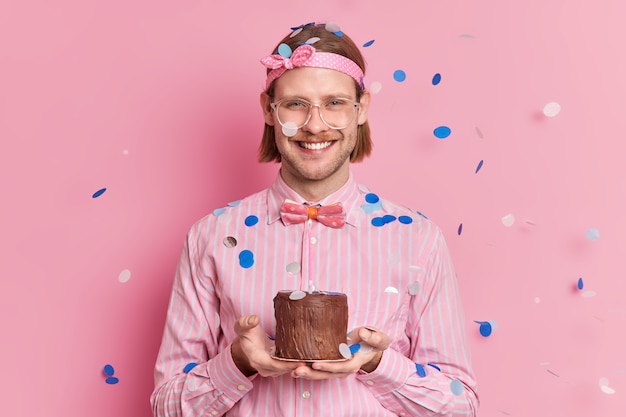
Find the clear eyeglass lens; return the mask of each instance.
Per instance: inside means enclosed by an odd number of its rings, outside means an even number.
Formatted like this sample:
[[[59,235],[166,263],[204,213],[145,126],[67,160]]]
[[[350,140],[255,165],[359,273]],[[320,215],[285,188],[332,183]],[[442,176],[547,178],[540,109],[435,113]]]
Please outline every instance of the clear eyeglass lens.
[[[276,103],[276,110],[279,122],[283,125],[288,122],[292,122],[299,128],[304,126],[308,120],[313,107],[318,107],[322,121],[330,128],[339,129],[347,127],[355,118],[357,105],[353,102],[347,99],[339,98],[334,98],[318,105],[313,105],[306,101],[299,99],[286,99]]]

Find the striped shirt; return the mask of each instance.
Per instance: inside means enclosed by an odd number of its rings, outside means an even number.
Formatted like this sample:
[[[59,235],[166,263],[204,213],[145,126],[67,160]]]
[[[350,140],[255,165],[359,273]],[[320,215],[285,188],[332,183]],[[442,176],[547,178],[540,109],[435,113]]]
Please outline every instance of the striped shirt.
[[[287,226],[280,219],[279,208],[285,199],[304,202],[278,175],[271,187],[213,212],[193,225],[186,238],[175,277],[161,346],[155,366],[155,389],[151,397],[154,416],[289,416],[368,417],[411,416],[476,416],[478,401],[454,269],[440,228],[419,213],[380,198],[355,182],[351,173],[348,183],[318,204],[342,203],[346,211],[346,224],[338,229],[325,226],[314,220]],[[308,290],[311,281],[318,290],[348,294],[349,329],[368,324],[386,333],[392,340],[375,371],[370,373],[359,372],[348,377],[318,381],[291,377],[289,373],[277,377],[245,376],[235,367],[229,347],[235,337],[234,322],[242,315],[257,314],[267,335],[274,337],[273,297],[280,290]]]

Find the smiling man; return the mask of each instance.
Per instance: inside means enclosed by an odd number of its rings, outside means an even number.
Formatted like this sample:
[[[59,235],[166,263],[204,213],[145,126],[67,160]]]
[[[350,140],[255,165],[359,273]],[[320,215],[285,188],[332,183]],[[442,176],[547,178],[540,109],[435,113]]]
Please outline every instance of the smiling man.
[[[358,48],[346,34],[326,25],[313,23],[294,28],[262,62],[267,68],[266,88],[259,98],[266,123],[258,160],[281,164],[272,186],[199,220],[188,233],[176,273],[163,338],[155,369],[155,389],[151,398],[154,416],[442,416],[476,416],[478,403],[454,269],[445,241],[437,226],[417,212],[384,199],[355,182],[349,164],[362,161],[373,150],[367,118],[371,97],[364,84],[365,62]],[[294,361],[273,357],[275,326],[272,298],[280,290],[314,291],[345,293],[348,299],[349,344],[360,347],[341,361]]]

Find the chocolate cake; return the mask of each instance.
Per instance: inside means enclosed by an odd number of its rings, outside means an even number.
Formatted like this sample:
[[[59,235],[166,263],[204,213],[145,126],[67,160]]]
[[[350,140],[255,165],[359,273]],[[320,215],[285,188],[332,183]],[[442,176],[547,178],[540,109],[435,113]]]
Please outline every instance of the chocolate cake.
[[[335,360],[344,359],[339,350],[340,344],[346,343],[348,316],[347,296],[341,293],[289,291],[279,291],[274,299],[274,304],[276,324],[275,347],[275,356],[279,358],[302,360]]]

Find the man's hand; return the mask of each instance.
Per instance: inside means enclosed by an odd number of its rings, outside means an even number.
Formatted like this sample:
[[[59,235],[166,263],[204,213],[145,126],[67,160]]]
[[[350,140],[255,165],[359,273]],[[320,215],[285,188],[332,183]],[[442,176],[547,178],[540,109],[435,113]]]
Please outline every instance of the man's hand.
[[[244,375],[251,376],[258,372],[261,376],[268,377],[275,376],[289,372],[301,366],[305,366],[304,362],[289,362],[277,360],[271,357],[270,352],[272,344],[268,336],[263,329],[259,326],[260,320],[258,316],[254,315],[241,316],[235,323],[234,329],[237,336],[231,346],[231,353],[235,364]]]
[[[348,336],[348,342],[351,344],[361,343],[362,347],[352,358],[346,361],[336,362],[314,362],[311,367],[305,366],[300,366],[292,372],[292,376],[301,378],[318,379],[343,378],[360,370],[367,372],[371,372],[375,370],[379,363],[382,357],[383,351],[387,349],[390,343],[389,337],[385,334],[371,327],[365,327],[356,328]],[[365,347],[371,347],[366,350]]]

